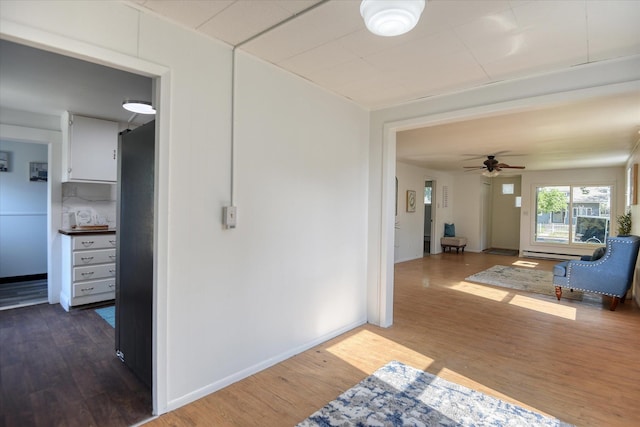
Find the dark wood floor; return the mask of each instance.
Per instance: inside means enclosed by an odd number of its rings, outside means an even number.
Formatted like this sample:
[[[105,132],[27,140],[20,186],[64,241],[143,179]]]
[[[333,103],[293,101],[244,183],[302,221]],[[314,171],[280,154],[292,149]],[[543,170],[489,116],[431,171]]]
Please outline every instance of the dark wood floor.
[[[151,393],[115,356],[114,343],[114,329],[95,313],[93,309],[77,310],[67,313],[58,305],[41,304],[32,306],[0,311],[0,426],[13,427],[42,426],[130,426],[151,417]]]

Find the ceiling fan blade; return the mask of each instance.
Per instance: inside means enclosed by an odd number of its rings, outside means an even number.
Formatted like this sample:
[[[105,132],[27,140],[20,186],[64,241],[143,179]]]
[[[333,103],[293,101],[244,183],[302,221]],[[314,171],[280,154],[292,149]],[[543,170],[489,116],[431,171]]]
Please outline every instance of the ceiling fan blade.
[[[462,156],[469,157],[464,160],[466,161],[483,159],[487,159],[488,155],[486,154],[472,154],[466,153],[468,154],[462,154]],[[509,153],[510,152],[506,150],[502,150],[502,151],[495,152],[491,155],[494,157],[508,155],[505,153]]]
[[[497,167],[508,168],[514,168],[523,169],[526,167],[522,166],[511,166],[507,164],[503,163],[499,163],[497,166]]]
[[[484,169],[487,167],[481,166],[483,167],[475,166],[465,166],[462,168],[469,169]]]

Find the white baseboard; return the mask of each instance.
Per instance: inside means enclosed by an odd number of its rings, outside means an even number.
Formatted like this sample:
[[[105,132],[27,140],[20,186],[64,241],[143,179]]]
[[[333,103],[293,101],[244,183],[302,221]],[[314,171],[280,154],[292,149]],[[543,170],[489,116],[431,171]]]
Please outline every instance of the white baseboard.
[[[366,323],[366,320],[363,319],[331,332],[304,344],[235,373],[224,378],[176,399],[169,401],[165,412],[169,412],[179,408],[190,403],[259,372],[329,340],[349,331]]]

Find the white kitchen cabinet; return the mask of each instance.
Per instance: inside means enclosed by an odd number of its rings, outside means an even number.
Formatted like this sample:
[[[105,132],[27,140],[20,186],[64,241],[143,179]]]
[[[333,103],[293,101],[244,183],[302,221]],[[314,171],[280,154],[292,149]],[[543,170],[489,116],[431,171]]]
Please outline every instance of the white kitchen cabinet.
[[[62,290],[60,296],[60,303],[67,312],[72,307],[86,304],[115,299],[116,259],[116,233],[94,234],[62,234]]]
[[[117,156],[119,124],[116,122],[83,116],[66,112],[62,116],[63,144],[62,162],[63,166],[63,182],[98,182],[115,183],[117,179]]]

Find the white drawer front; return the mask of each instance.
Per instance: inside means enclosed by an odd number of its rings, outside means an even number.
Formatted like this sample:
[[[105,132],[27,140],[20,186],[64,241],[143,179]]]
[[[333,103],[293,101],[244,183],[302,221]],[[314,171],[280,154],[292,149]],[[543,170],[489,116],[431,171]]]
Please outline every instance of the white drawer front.
[[[87,235],[73,236],[73,250],[99,249],[106,248],[116,248],[116,234],[104,234],[102,235]]]
[[[111,263],[115,262],[116,256],[116,249],[100,249],[102,250],[84,251],[74,252],[73,257],[74,266],[79,266],[97,264]]]
[[[73,284],[73,298],[90,295],[111,292],[115,292],[115,279],[102,279],[104,280],[99,280],[80,283]]]
[[[105,264],[92,266],[74,267],[73,270],[73,282],[79,281],[92,280],[104,278],[115,278],[116,271],[116,267],[115,262],[111,264]]]

